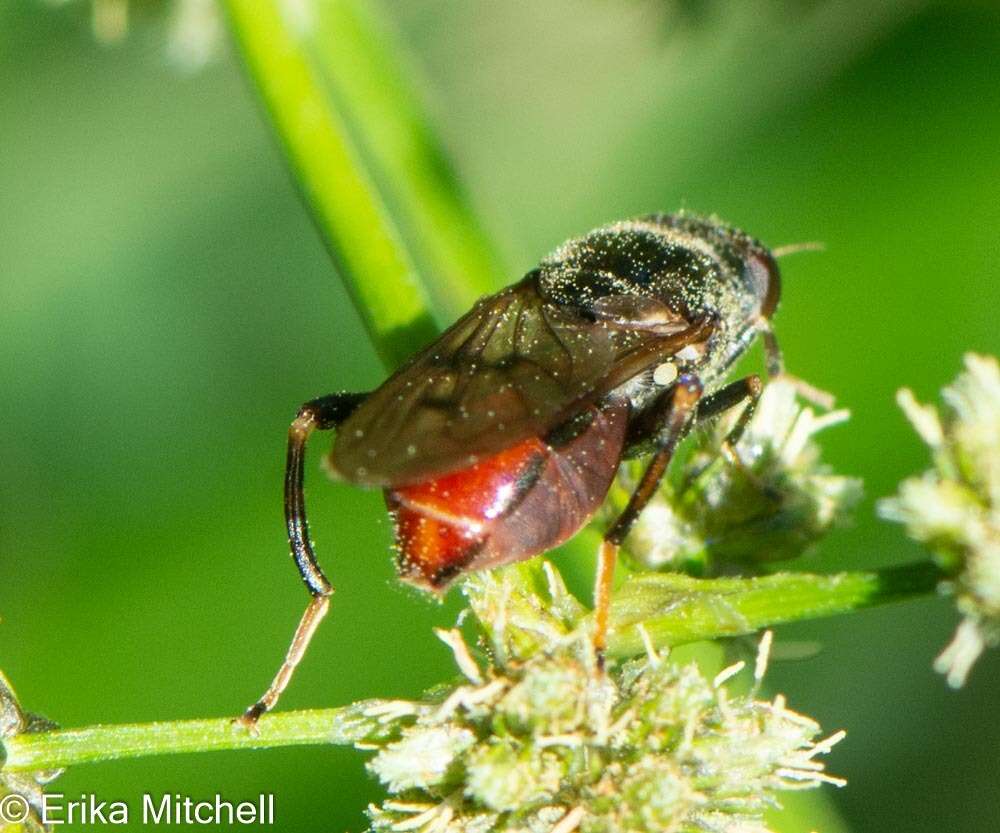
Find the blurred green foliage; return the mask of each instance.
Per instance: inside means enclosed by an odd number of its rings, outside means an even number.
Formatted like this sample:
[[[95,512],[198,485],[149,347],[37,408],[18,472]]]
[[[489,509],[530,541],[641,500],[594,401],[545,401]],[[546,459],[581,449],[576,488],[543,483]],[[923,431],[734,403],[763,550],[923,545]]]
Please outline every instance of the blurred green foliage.
[[[279,500],[285,428],[300,401],[336,389],[366,389],[382,372],[230,53],[193,75],[167,65],[162,27],[142,24],[113,49],[93,43],[84,6],[19,2],[0,5],[0,662],[26,706],[66,725],[235,714],[258,695],[280,657],[305,597],[286,555]],[[823,437],[827,456],[839,471],[865,477],[868,497],[853,528],[834,533],[809,560],[810,569],[842,569],[904,561],[920,554],[895,528],[874,519],[871,504],[926,463],[924,450],[893,403],[893,391],[906,383],[925,401],[957,372],[964,350],[1000,353],[1000,199],[1000,84],[1000,13],[989,3],[572,2],[421,2],[391,5],[395,24],[419,61],[431,109],[486,225],[502,241],[512,280],[561,240],[606,220],[680,206],[716,212],[775,245],[819,238],[828,250],[787,259],[784,301],[776,322],[790,370],[837,395],[855,414],[850,426]],[[836,798],[853,831],[996,831],[1000,814],[1000,724],[990,720],[1000,688],[1000,656],[988,654],[960,693],[949,692],[930,664],[957,617],[948,603],[931,600],[778,630],[778,641],[817,640],[823,649],[810,660],[774,664],[769,682],[826,727],[848,729],[829,766],[851,782]],[[369,696],[412,696],[451,673],[451,658],[427,628],[454,620],[457,598],[440,607],[395,583],[381,496],[321,482],[319,441],[312,457],[310,489],[314,539],[338,591],[330,614],[282,706],[334,705]],[[357,752],[322,748],[151,759],[78,768],[59,781],[61,791],[135,800],[144,790],[242,797],[274,791],[281,831],[361,828],[363,805],[380,793]]]

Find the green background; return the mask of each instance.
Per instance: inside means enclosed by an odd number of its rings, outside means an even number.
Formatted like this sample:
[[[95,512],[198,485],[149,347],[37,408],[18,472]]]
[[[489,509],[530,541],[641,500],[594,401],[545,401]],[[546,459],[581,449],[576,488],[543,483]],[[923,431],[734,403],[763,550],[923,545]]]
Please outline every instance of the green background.
[[[230,49],[200,73],[169,66],[161,23],[142,20],[121,45],[102,48],[89,35],[86,8],[20,1],[0,5],[0,662],[26,706],[67,725],[236,714],[261,692],[307,599],[285,554],[280,491],[285,428],[300,401],[333,390],[371,388],[383,374],[298,197]],[[432,114],[514,279],[561,240],[608,220],[680,206],[719,213],[773,245],[819,239],[828,249],[784,261],[785,294],[776,323],[790,370],[837,394],[855,418],[824,437],[826,455],[839,471],[865,477],[867,497],[852,527],[832,534],[811,557],[810,568],[833,569],[897,562],[922,556],[895,527],[874,519],[873,502],[926,464],[926,453],[892,401],[904,383],[925,400],[958,372],[964,350],[1000,353],[1000,15],[990,3],[867,3],[421,2],[387,5],[420,73]],[[830,757],[830,769],[851,782],[833,797],[853,831],[996,831],[1000,825],[1000,652],[985,657],[962,692],[951,692],[929,666],[957,620],[947,600],[931,600],[778,630],[779,641],[820,645],[811,659],[774,664],[769,683],[828,729],[847,728],[849,737]],[[452,673],[451,658],[427,629],[454,620],[456,599],[441,607],[395,583],[381,496],[323,482],[317,464],[320,439],[308,467],[314,539],[338,591],[329,615],[282,707],[334,705],[369,696],[411,696]],[[79,767],[55,784],[61,792],[131,800],[145,790],[247,798],[274,791],[279,831],[361,829],[361,808],[380,794],[354,750],[309,748],[173,757]]]

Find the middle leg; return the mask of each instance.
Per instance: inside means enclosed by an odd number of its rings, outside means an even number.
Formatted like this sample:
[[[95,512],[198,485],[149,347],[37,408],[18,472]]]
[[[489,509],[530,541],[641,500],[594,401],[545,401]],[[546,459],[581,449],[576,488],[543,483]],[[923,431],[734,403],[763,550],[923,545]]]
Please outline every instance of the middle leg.
[[[607,637],[612,584],[619,548],[636,520],[657,490],[677,446],[693,422],[703,390],[700,380],[695,376],[685,374],[679,378],[671,396],[665,401],[661,427],[656,436],[656,450],[625,508],[605,534],[600,547],[595,589],[593,644],[598,667],[603,668]]]

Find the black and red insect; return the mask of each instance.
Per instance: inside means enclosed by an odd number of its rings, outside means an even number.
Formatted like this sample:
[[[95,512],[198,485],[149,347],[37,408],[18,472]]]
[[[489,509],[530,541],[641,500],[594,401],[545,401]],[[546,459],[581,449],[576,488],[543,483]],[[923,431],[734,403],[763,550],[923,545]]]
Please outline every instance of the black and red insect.
[[[312,599],[296,631],[286,659],[268,691],[242,718],[249,725],[276,703],[327,608],[332,589],[310,545],[303,495],[303,458],[307,439],[314,429],[338,430],[327,465],[334,476],[359,485],[382,488],[395,525],[400,578],[438,593],[464,573],[525,559],[545,551],[573,536],[599,508],[624,458],[645,453],[651,459],[629,503],[604,536],[595,591],[594,647],[601,658],[606,640],[611,582],[618,547],[659,484],[679,440],[694,425],[742,403],[747,403],[724,448],[729,449],[749,419],[762,386],[756,374],[722,385],[728,370],[760,333],[764,337],[769,374],[780,373],[780,355],[769,324],[781,294],[775,255],[753,238],[714,219],[684,213],[652,216],[605,226],[564,244],[515,284],[483,300],[373,392],[331,394],[305,403],[290,427],[285,482],[285,509],[291,552]]]

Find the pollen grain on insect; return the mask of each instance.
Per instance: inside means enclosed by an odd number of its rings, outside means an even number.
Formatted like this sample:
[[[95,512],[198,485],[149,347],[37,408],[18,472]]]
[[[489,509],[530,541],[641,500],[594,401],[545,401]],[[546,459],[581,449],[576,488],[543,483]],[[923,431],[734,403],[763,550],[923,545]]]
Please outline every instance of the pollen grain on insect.
[[[653,376],[653,382],[658,385],[663,386],[668,386],[674,382],[678,377],[678,370],[676,365],[672,362],[663,362],[654,369]]]

